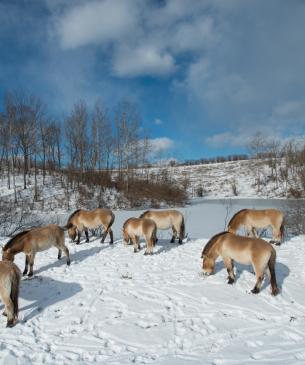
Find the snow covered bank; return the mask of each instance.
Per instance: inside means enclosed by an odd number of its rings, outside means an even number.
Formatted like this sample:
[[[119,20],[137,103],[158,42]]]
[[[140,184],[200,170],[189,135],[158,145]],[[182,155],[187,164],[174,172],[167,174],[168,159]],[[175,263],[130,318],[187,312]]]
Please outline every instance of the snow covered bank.
[[[301,364],[305,363],[305,296],[304,281],[305,273],[304,236],[296,237],[276,248],[278,254],[276,272],[281,293],[276,297],[271,297],[268,279],[264,283],[262,291],[259,295],[248,294],[256,280],[249,266],[236,265],[237,281],[232,287],[226,284],[227,274],[222,262],[217,263],[215,275],[205,278],[201,275],[201,251],[208,238],[202,233],[217,228],[213,222],[219,220],[219,212],[210,209],[210,215],[203,221],[202,205],[190,206],[187,229],[191,239],[183,245],[170,244],[165,233],[155,248],[155,255],[148,257],[143,255],[144,249],[135,255],[131,247],[124,247],[120,238],[120,224],[128,216],[137,215],[138,211],[118,213],[114,230],[116,240],[114,245],[102,244],[91,238],[90,243],[77,246],[66,241],[71,253],[71,266],[67,267],[64,258],[58,262],[55,248],[36,256],[34,279],[22,279],[20,298],[20,322],[12,329],[5,329],[5,317],[1,319],[0,343],[0,362],[4,364],[125,364],[132,363],[171,364]],[[23,269],[24,257],[20,254],[15,262]]]

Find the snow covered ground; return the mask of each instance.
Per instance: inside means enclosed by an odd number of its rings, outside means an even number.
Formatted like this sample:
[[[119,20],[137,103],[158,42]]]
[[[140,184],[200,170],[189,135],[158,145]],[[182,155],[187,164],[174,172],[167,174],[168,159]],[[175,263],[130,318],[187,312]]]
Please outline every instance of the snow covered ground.
[[[139,211],[117,211],[114,231],[116,240],[114,245],[101,244],[98,239],[91,238],[90,243],[77,246],[66,240],[71,256],[71,266],[67,267],[64,257],[58,262],[56,249],[38,254],[35,263],[35,276],[31,279],[22,279],[20,298],[20,322],[12,329],[5,328],[5,316],[0,320],[0,364],[127,364],[131,363],[158,364],[305,364],[305,296],[304,281],[305,273],[304,236],[294,237],[277,248],[277,258],[276,273],[281,292],[277,297],[271,297],[269,283],[267,278],[260,295],[249,294],[255,280],[251,267],[236,265],[237,281],[232,287],[226,284],[227,274],[222,262],[217,263],[215,275],[206,278],[201,275],[201,251],[209,236],[223,228],[228,207],[199,202],[185,209],[189,241],[181,245],[169,243],[170,233],[161,234],[153,256],[143,256],[144,249],[134,255],[132,246],[124,247],[121,240],[121,226],[126,217],[139,215]],[[21,253],[16,259],[16,263],[23,269],[24,257]],[[233,212],[240,207],[235,206]]]

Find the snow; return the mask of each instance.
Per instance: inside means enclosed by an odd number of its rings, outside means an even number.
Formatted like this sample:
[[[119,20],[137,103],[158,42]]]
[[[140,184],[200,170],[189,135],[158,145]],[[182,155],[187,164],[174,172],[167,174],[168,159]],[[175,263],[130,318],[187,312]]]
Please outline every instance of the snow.
[[[251,267],[236,264],[237,280],[234,285],[226,285],[227,274],[222,261],[217,262],[215,275],[205,278],[201,272],[201,252],[209,236],[224,228],[227,207],[198,201],[197,204],[184,208],[189,239],[182,245],[169,243],[170,232],[159,232],[159,240],[153,256],[144,256],[144,249],[134,254],[132,246],[124,247],[121,238],[121,224],[127,217],[139,215],[140,211],[115,211],[116,219],[114,227],[115,245],[101,244],[99,239],[91,238],[90,242],[77,246],[66,239],[71,255],[71,266],[67,267],[65,257],[58,261],[55,248],[36,255],[33,279],[24,278],[21,283],[19,323],[12,329],[5,328],[6,318],[2,317],[0,323],[0,364],[162,364],[176,365],[189,364],[305,364],[305,303],[304,280],[305,275],[304,236],[293,237],[277,248],[276,274],[281,293],[276,297],[271,296],[269,282],[267,278],[259,295],[249,293],[256,282]],[[24,257],[21,253],[16,258],[16,263],[23,269]],[[238,208],[236,204],[230,212]]]

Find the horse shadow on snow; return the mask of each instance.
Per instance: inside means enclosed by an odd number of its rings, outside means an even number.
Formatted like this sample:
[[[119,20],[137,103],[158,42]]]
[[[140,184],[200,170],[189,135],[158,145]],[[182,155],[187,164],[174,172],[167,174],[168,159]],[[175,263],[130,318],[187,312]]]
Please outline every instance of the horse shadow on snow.
[[[83,289],[80,284],[72,282],[63,282],[44,276],[40,276],[38,277],[34,277],[30,280],[23,280],[21,283],[20,298],[24,299],[32,302],[20,308],[20,312],[31,309],[31,311],[24,316],[23,323],[31,319],[40,313],[45,309],[50,306],[65,300],[75,295]]]
[[[101,250],[109,248],[112,248],[112,246],[104,245],[101,244],[100,246],[96,246],[86,249],[78,251],[70,255],[71,264],[73,264],[81,262],[91,256],[98,254]],[[58,261],[57,257],[57,253],[54,252],[54,261],[50,263],[35,270],[35,268],[36,264],[34,267],[34,274],[36,275],[51,268],[54,268],[59,267],[63,265],[66,265],[66,257],[63,253],[63,256]],[[39,255],[37,255],[35,259],[35,264],[39,263]]]

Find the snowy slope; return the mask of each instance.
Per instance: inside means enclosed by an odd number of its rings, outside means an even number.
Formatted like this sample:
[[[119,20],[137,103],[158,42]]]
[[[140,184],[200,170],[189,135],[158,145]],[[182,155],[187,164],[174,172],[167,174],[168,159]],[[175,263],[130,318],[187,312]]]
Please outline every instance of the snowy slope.
[[[207,239],[200,235],[211,223],[198,218],[191,224],[191,217],[200,211],[200,204],[189,209],[189,222],[187,230],[192,238],[181,246],[167,242],[169,234],[164,233],[155,250],[156,254],[150,257],[143,255],[144,249],[135,255],[131,246],[124,247],[120,239],[120,227],[125,218],[139,212],[116,212],[115,245],[102,244],[92,238],[89,244],[74,245],[66,239],[71,255],[72,265],[67,268],[64,257],[58,262],[55,248],[36,256],[34,279],[22,279],[20,299],[20,322],[12,329],[6,329],[4,316],[0,322],[0,364],[126,364],[130,363],[177,364],[305,364],[305,296],[304,281],[305,273],[304,236],[296,237],[276,248],[278,253],[276,271],[281,293],[276,297],[270,296],[270,287],[267,278],[260,295],[249,294],[249,290],[254,286],[255,278],[250,267],[236,265],[237,281],[232,287],[226,284],[226,272],[221,261],[216,266],[216,275],[206,278],[201,275],[201,251]],[[23,255],[19,255],[15,262],[23,269]]]

